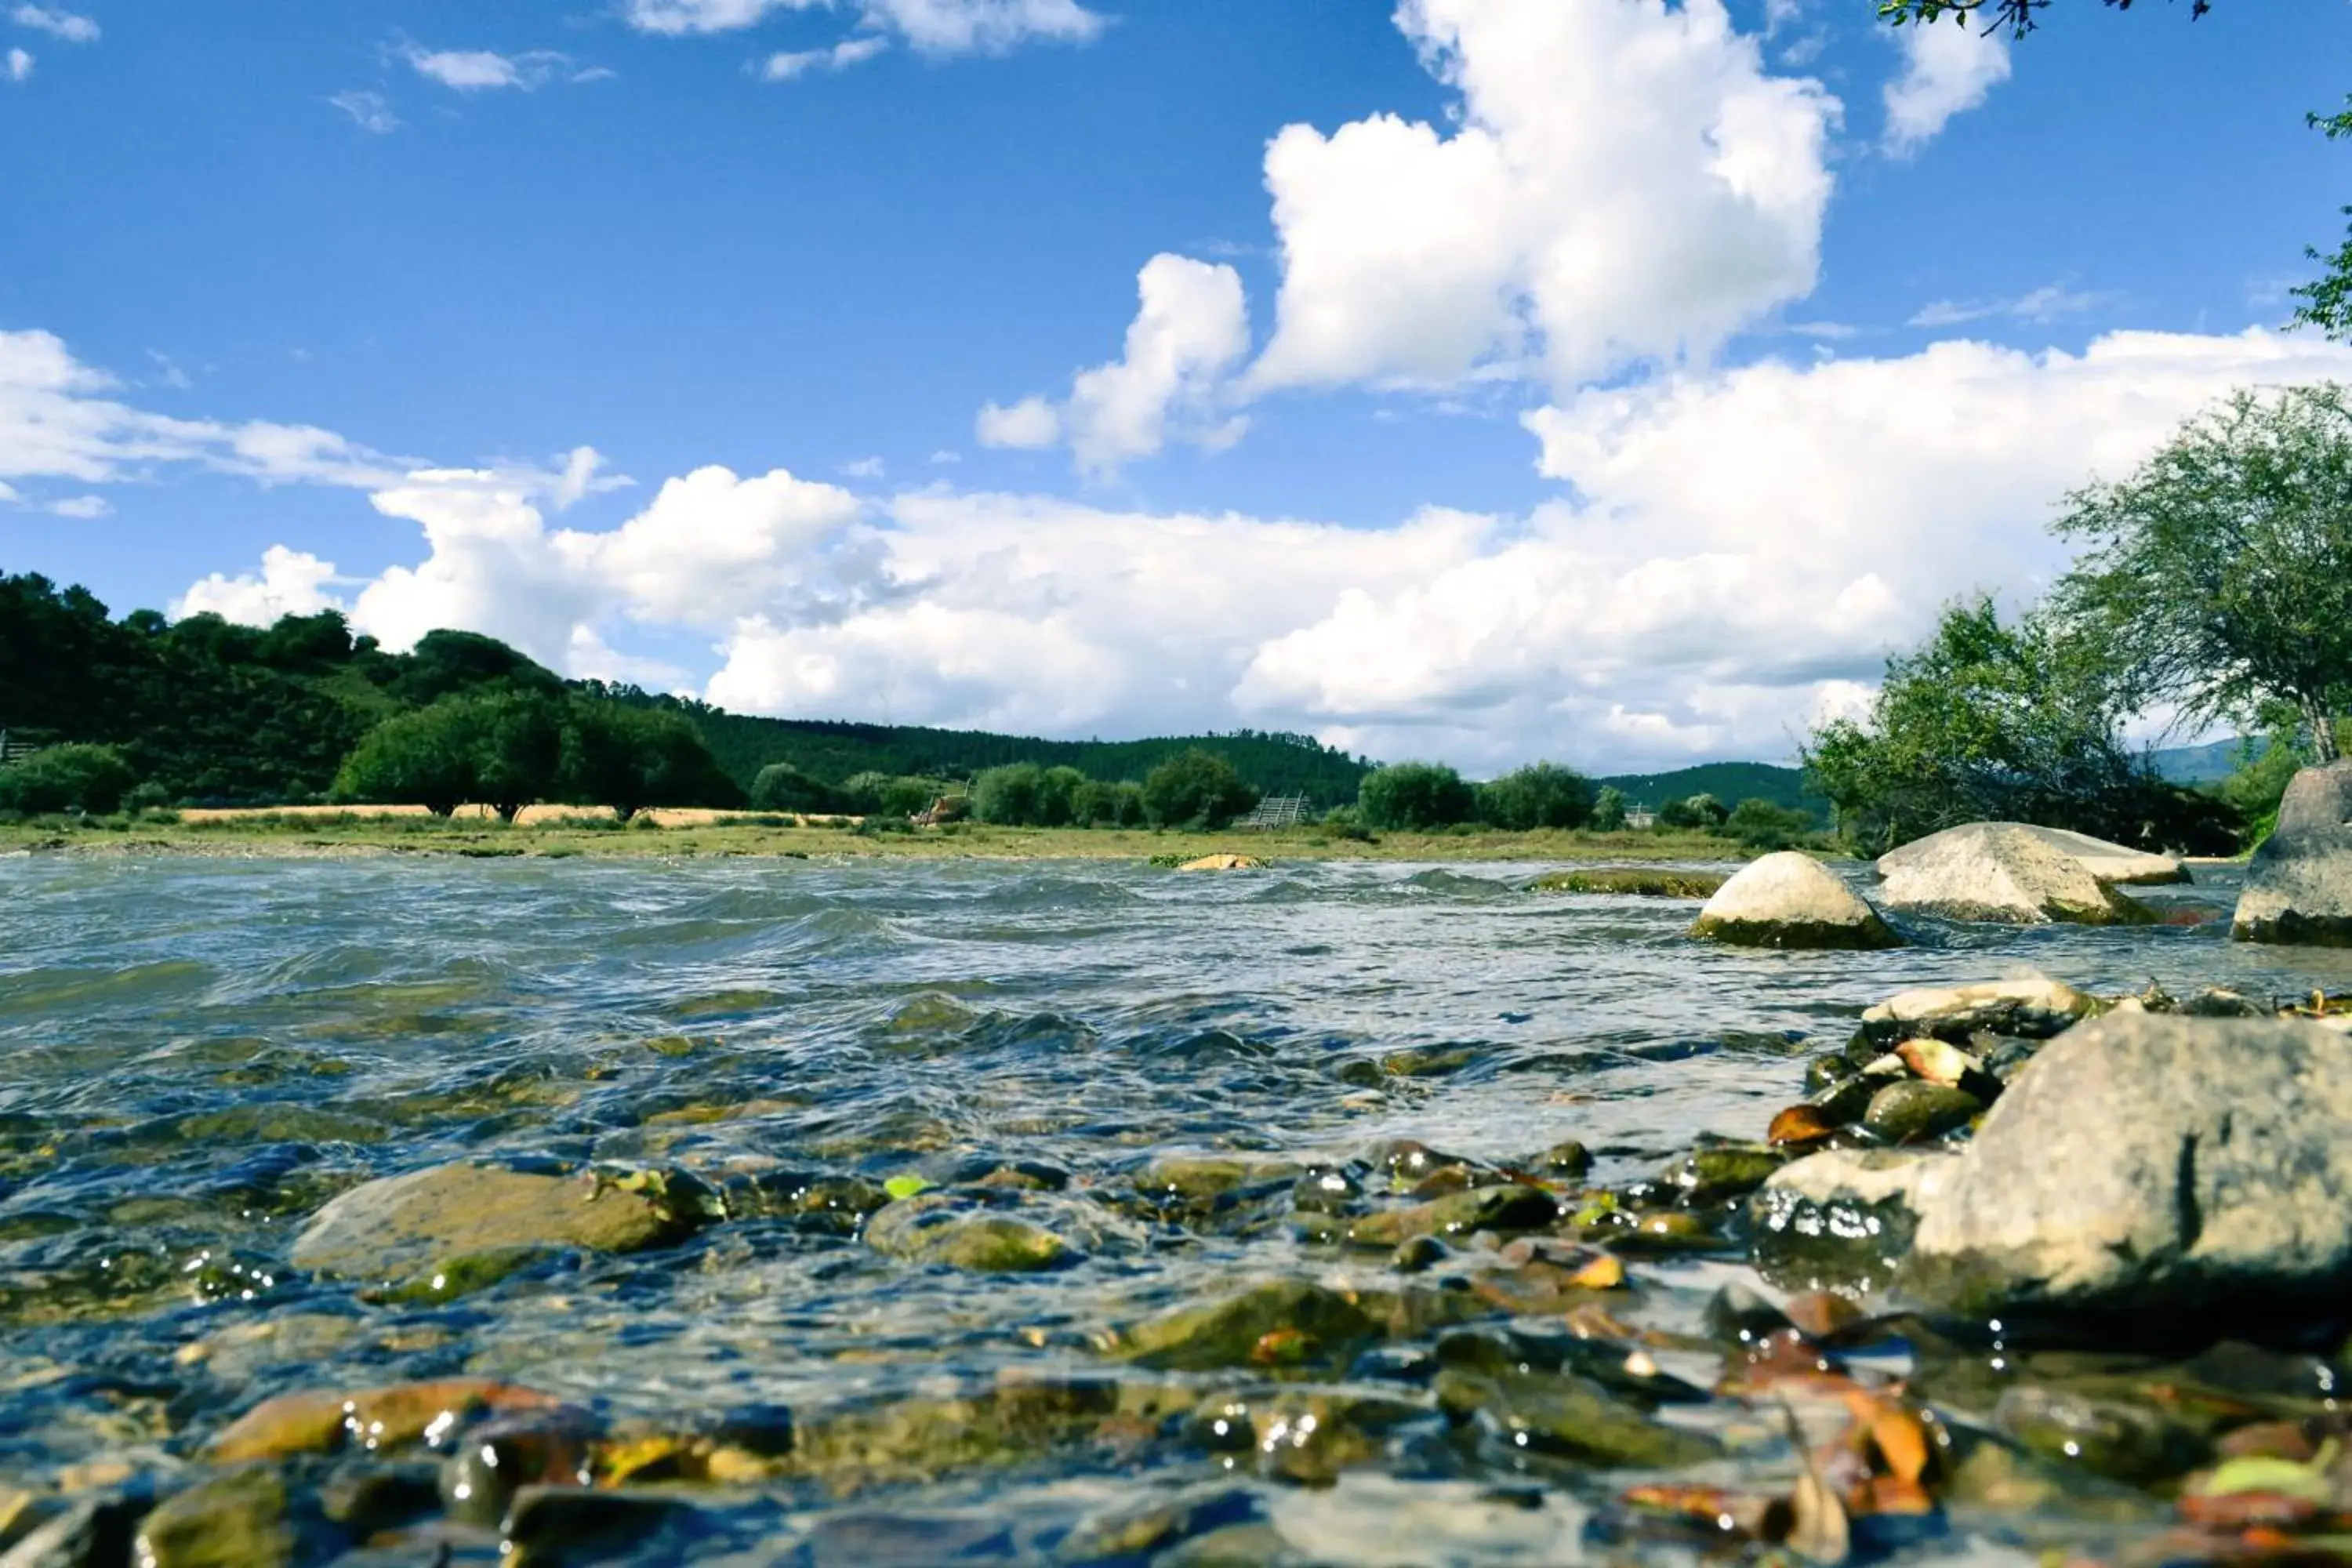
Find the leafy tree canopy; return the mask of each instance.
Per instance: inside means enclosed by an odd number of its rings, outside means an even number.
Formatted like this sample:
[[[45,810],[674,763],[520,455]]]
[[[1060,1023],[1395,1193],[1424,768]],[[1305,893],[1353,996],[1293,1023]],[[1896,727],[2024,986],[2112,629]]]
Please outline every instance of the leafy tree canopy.
[[[107,816],[118,810],[135,783],[132,769],[118,750],[102,745],[66,744],[46,749],[0,769],[0,808],[31,815],[75,811]]]
[[[1477,787],[1476,814],[1484,821],[1509,831],[1526,831],[1542,828],[1572,828],[1583,826],[1593,809],[1594,787],[1591,780],[1572,769],[1539,761]]]
[[[1452,767],[1437,763],[1404,762],[1380,768],[1365,778],[1359,794],[1359,816],[1366,825],[1376,829],[1424,831],[1470,821],[1476,813],[1477,802],[1475,791]]]
[[[1256,805],[1259,793],[1245,783],[1223,754],[1195,747],[1166,761],[1152,769],[1141,784],[1142,804],[1150,823],[1162,826],[1196,826],[1212,830],[1222,828]]]
[[[2352,708],[2352,407],[2342,386],[2323,384],[2264,395],[2243,391],[2189,424],[2126,481],[2091,486],[2071,496],[2056,530],[2091,545],[2053,596],[2055,611],[2136,708],[2172,700],[2190,723],[2227,720],[2251,731],[2282,709],[2297,716],[2319,760],[2335,758],[2336,720]]]

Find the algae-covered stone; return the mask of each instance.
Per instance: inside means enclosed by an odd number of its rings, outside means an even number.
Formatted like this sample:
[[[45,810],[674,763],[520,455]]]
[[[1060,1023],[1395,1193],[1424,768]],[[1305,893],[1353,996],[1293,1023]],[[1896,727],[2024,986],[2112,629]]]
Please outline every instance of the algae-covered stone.
[[[1692,929],[1692,935],[1734,945],[1798,950],[1874,950],[1899,946],[1902,942],[1871,907],[1834,874],[1810,857],[1793,850],[1764,855],[1731,878],[1709,899]]]
[[[1664,868],[1639,867],[1635,868],[1582,868],[1542,874],[1529,883],[1530,889],[1538,891],[1692,899],[1707,899],[1722,888],[1727,878],[1718,873]]]
[[[2231,927],[2237,940],[2282,944],[2352,947],[2352,758],[2303,770],[2291,781],[2281,804],[2275,829],[2252,856]]]
[[[367,1183],[333,1199],[315,1215],[296,1240],[291,1256],[297,1267],[316,1273],[397,1284],[430,1278],[438,1263],[536,1247],[575,1247],[621,1254],[671,1244],[688,1235],[705,1215],[679,1179],[655,1173],[612,1173],[590,1170],[558,1175],[462,1161]]]
[[[131,1562],[136,1527],[152,1505],[147,1497],[132,1492],[83,1498],[32,1530],[0,1555],[0,1568],[108,1568]]]
[[[1257,1470],[1267,1478],[1313,1485],[1329,1485],[1344,1471],[1381,1458],[1396,1428],[1432,1418],[1427,1405],[1388,1395],[1336,1389],[1287,1387],[1242,1394],[1214,1393],[1193,1412],[1186,1425],[1192,1440],[1214,1453],[1254,1455]]]
[[[2180,1475],[2208,1459],[2210,1451],[2195,1435],[2147,1406],[2099,1397],[2060,1387],[2022,1384],[2003,1391],[1993,1411],[1994,1426],[2042,1459],[2073,1464],[2095,1475],[2137,1484],[2147,1484]]]
[[[865,1238],[877,1252],[909,1262],[943,1265],[975,1272],[1029,1272],[1055,1268],[1074,1260],[1078,1254],[1067,1241],[1048,1229],[1015,1215],[976,1207],[950,1193],[929,1193],[894,1202],[877,1211],[867,1221]]]
[[[1416,1236],[1463,1237],[1480,1231],[1512,1232],[1544,1228],[1559,1218],[1559,1204],[1541,1189],[1518,1184],[1476,1187],[1412,1205],[1350,1217],[1299,1216],[1303,1231],[1311,1238],[1339,1240],[1353,1246],[1391,1248]]]
[[[2188,1334],[2238,1320],[2268,1334],[2309,1319],[2339,1320],[2352,1282],[2352,1039],[2305,1022],[2108,1014],[2053,1040],[1991,1109],[1961,1159],[1922,1196],[1919,1226],[1901,1282],[1917,1297],[1959,1310],[2058,1323],[2126,1320],[2137,1331]]]
[[[298,1515],[284,1478],[270,1465],[248,1465],[213,1475],[163,1502],[140,1525],[131,1559],[144,1568],[284,1568],[310,1555],[323,1525]]]
[[[1587,1379],[1572,1373],[1479,1373],[1451,1367],[1438,1374],[1433,1386],[1439,1405],[1455,1420],[1481,1420],[1509,1449],[1547,1453],[1598,1467],[1662,1468],[1696,1464],[1718,1457],[1720,1446],[1704,1434],[1659,1422]]]
[[[1766,1146],[1730,1144],[1699,1148],[1669,1166],[1660,1178],[1663,1184],[1679,1191],[1687,1203],[1703,1205],[1746,1194],[1760,1185],[1786,1161],[1783,1152]]]
[[[1381,1328],[1354,1295],[1300,1279],[1276,1279],[1213,1302],[1176,1308],[1132,1326],[1121,1337],[1126,1356],[1142,1365],[1176,1370],[1200,1370],[1264,1364],[1265,1348],[1283,1336],[1303,1336],[1321,1356],[1334,1357],[1350,1346],[1379,1336]]]
[[[1888,1045],[1912,1037],[1931,1037],[1962,1043],[1978,1032],[2037,1039],[2051,1037],[2104,1009],[2099,999],[2064,984],[2040,975],[1948,987],[1925,987],[1904,991],[1864,1012],[1861,1022],[1863,1037],[1876,1045]]]
[[[656,1493],[593,1489],[580,1485],[534,1485],[518,1489],[499,1530],[507,1547],[505,1568],[550,1568],[553,1565],[602,1559],[644,1542],[691,1510],[684,1500]]]
[[[478,1378],[453,1378],[407,1383],[362,1390],[310,1389],[278,1395],[257,1405],[211,1440],[206,1458],[222,1464],[352,1449],[386,1453],[420,1442],[437,1443],[480,1413],[546,1410],[559,1402],[536,1391]]]
[[[2025,924],[2065,922],[2096,925],[2143,924],[2157,919],[2151,910],[2114,891],[2073,857],[2044,841],[2032,826],[2018,824],[1978,823],[1944,831],[1893,855],[1879,896],[1889,908],[1934,914],[1958,921]]]
[[[1975,1096],[1962,1089],[1919,1079],[1902,1079],[1888,1084],[1873,1096],[1862,1123],[1870,1131],[1893,1143],[1917,1142],[1965,1126],[1985,1109]]]

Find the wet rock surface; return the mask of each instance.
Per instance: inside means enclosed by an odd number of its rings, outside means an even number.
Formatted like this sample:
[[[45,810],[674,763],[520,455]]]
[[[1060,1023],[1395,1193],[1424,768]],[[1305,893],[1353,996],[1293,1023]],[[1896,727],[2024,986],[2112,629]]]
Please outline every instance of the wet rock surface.
[[[1987,1118],[1973,1142],[1924,1203],[1904,1282],[1922,1298],[1974,1313],[2046,1318],[2139,1316],[2152,1331],[2192,1332],[2200,1317],[2256,1309],[2280,1326],[2337,1308],[2352,1280],[2352,1040],[2305,1023],[2115,1014],[2081,1026],[2047,1045]]]
[[[2071,830],[2026,824],[2000,823],[1963,826],[1928,836],[1898,847],[1879,858],[1875,868],[1883,879],[1916,865],[1937,858],[1949,834],[1968,836],[1975,826],[2015,829],[2072,860],[2099,882],[2125,885],[2158,885],[2179,883],[2190,879],[2181,862],[2173,857],[2140,850]]]
[[[2087,868],[2083,859],[2049,843],[2043,830],[2019,824],[1981,823],[1948,829],[1900,849],[1879,862],[1885,876],[1877,894],[1888,909],[1936,915],[1956,921],[2027,924],[2063,922],[2098,925],[2149,923],[2156,918],[2150,910],[2115,890]]]
[[[2290,783],[2280,806],[2276,828],[2252,855],[2233,918],[2231,933],[2241,940],[2277,944],[2352,947],[2352,758],[2327,765],[2302,770]]]
[[[2326,957],[2226,942],[2218,928],[2012,931],[1917,921],[1910,949],[1747,955],[1689,942],[1675,899],[1527,896],[1538,868],[1274,868],[1240,879],[1031,866],[849,868],[389,868],[340,926],[329,883],[142,875],[128,906],[1,901],[0,1002],[0,1563],[1324,1563],[1939,1559],[1968,1541],[2106,1562],[2248,1552],[2243,1521],[2306,1544],[2350,1523],[2336,1326],[2282,1345],[2261,1317],[2221,1310],[2206,1344],[2119,1349],[2032,1334],[1896,1289],[1917,1216],[2066,1047],[2078,1019],[2352,1018]],[[2230,1058],[2241,1116],[2267,1117],[2250,1063]],[[1990,977],[2057,958],[2080,987]]]
[[[1874,910],[1842,879],[1811,857],[1793,850],[1765,855],[1732,877],[1709,899],[1692,929],[1695,936],[1739,946],[1814,950],[1870,950],[1900,946],[1900,940]]]

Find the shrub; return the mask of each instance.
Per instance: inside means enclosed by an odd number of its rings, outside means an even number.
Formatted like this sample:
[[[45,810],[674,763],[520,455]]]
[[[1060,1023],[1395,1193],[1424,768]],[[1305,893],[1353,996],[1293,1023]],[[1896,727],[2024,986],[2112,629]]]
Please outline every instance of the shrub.
[[[1596,795],[1590,819],[1590,826],[1597,831],[1615,832],[1624,829],[1627,811],[1626,799],[1622,791],[1613,786],[1602,786]]]
[[[837,793],[831,787],[789,763],[774,763],[760,770],[750,791],[749,803],[752,809],[773,812],[824,814],[839,810]]]
[[[1477,787],[1477,814],[1482,821],[1511,831],[1579,827],[1591,817],[1595,801],[1592,783],[1573,770],[1540,761]]]
[[[1023,763],[985,769],[974,777],[971,786],[972,814],[982,822],[998,826],[1029,826],[1040,821],[1044,771],[1033,763]]]
[[[1730,814],[1714,795],[1703,793],[1666,803],[1656,813],[1656,826],[1662,829],[1695,829],[1711,831],[1723,826]]]
[[[133,784],[133,772],[120,752],[108,745],[64,744],[47,748],[0,770],[0,807],[29,816],[78,811],[89,816],[110,815],[118,810]]]
[[[1378,829],[1430,831],[1466,821],[1475,814],[1476,800],[1473,790],[1453,768],[1443,764],[1408,762],[1380,768],[1365,777],[1360,787],[1358,807],[1361,821]]]
[[[1045,769],[1039,777],[1035,800],[1035,825],[1045,826],[1067,826],[1075,820],[1075,797],[1078,790],[1089,782],[1084,773],[1073,767],[1064,765]]]
[[[1144,799],[1141,785],[1129,781],[1115,783],[1087,780],[1072,793],[1071,820],[1075,825],[1090,827],[1132,827],[1141,826],[1145,819]]]
[[[1214,831],[1255,805],[1258,793],[1244,782],[1223,756],[1197,746],[1164,762],[1151,771],[1141,786],[1142,804],[1149,820],[1156,826],[1196,826]]]
[[[1729,814],[1723,826],[1748,848],[1775,850],[1787,848],[1817,829],[1818,825],[1811,814],[1756,797],[1741,801]]]

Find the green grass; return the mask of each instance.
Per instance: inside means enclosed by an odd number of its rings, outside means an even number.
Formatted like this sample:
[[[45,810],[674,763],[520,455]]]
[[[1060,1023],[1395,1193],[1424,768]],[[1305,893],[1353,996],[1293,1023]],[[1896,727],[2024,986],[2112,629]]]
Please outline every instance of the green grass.
[[[593,858],[846,856],[898,858],[1147,858],[1174,853],[1189,858],[1225,849],[1271,859],[1362,859],[1430,861],[1591,861],[1737,860],[1748,855],[1736,842],[1695,832],[1601,834],[1583,831],[1389,833],[1370,843],[1315,829],[1208,833],[1002,827],[973,824],[871,834],[847,828],[747,823],[637,831],[583,826],[513,826],[493,822],[434,819],[257,819],[195,825],[152,819],[51,820],[0,826],[0,853],[20,850],[254,856],[415,853],[485,858],[516,856]]]

